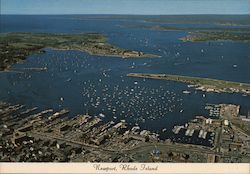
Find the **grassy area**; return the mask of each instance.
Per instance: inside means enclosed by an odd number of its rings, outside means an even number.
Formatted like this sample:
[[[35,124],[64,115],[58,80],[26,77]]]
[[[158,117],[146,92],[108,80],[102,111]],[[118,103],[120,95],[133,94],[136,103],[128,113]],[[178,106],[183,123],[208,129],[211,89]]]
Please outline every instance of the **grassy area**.
[[[127,75],[131,77],[137,77],[148,78],[157,79],[174,81],[186,83],[194,85],[198,87],[202,87],[206,90],[211,89],[216,90],[219,92],[241,92],[250,94],[250,84],[244,83],[236,82],[221,80],[207,78],[193,77],[176,75],[162,74],[145,74],[135,73],[131,73]]]
[[[96,33],[80,34],[71,34],[73,35],[65,34],[58,34],[40,33],[5,33],[0,35],[0,39],[1,43],[7,43],[5,42],[12,43],[21,43],[38,44],[50,46],[54,46],[57,44],[63,45],[65,43],[70,43],[68,42],[76,43],[80,43],[84,42],[88,43],[105,42],[106,38],[105,37],[101,35]]]
[[[121,48],[116,47],[107,43],[107,38],[104,36],[97,33],[79,34],[59,34],[37,33],[5,33],[0,35],[0,70],[6,70],[10,65],[15,63],[26,58],[26,57],[34,52],[41,51],[42,48],[49,47],[56,49],[69,50],[78,50],[86,52],[90,54],[104,56],[111,56],[128,58],[129,57],[154,57],[154,55],[147,54],[137,51],[126,50]]]

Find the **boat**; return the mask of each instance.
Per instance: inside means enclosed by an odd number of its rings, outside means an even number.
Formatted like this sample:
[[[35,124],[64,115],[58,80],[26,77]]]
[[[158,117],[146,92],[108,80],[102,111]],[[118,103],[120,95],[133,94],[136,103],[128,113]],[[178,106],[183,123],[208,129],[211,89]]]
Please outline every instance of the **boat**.
[[[68,82],[72,80],[73,79],[69,78],[65,81]]]
[[[182,92],[185,94],[190,94],[191,92],[186,90]]]
[[[100,113],[99,116],[103,118],[106,116],[102,113]]]

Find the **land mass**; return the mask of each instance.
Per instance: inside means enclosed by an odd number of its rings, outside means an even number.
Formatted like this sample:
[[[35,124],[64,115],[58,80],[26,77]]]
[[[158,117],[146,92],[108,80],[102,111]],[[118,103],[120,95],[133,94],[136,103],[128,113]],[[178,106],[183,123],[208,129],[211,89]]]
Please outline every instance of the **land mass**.
[[[205,107],[209,112],[213,118],[207,118],[207,116],[197,116],[184,125],[176,125],[173,129],[174,137],[180,137],[188,141],[183,141],[178,138],[164,139],[160,138],[158,134],[135,125],[129,125],[125,120],[105,122],[100,116],[91,116],[87,114],[82,114],[72,117],[69,110],[63,109],[59,111],[51,109],[41,110],[37,107],[29,108],[24,105],[18,104],[14,105],[6,103],[0,102],[0,121],[1,125],[0,134],[0,162],[100,162],[204,162],[210,163],[215,162],[249,162],[250,158],[249,132],[250,118],[239,114],[240,105],[224,104],[215,105],[210,104]],[[193,139],[202,140],[210,144],[202,144],[191,141]],[[180,133],[185,131],[185,134]]]
[[[207,24],[224,25],[228,25],[233,26],[231,25],[244,26],[249,26],[250,24],[249,20],[250,16],[250,15],[213,15],[209,14],[211,15],[75,15],[65,18],[70,18],[74,20],[76,19],[81,20],[118,20],[120,21],[125,20],[148,22],[156,23],[169,24]]]
[[[213,32],[205,31],[199,31],[197,32],[189,32],[189,35],[188,35],[184,37],[180,38],[180,40],[185,41],[201,42],[204,41],[250,41],[250,32],[240,32],[222,31],[211,31]]]
[[[92,55],[107,56],[127,58],[136,58],[141,57],[147,58],[160,57],[155,55],[149,54],[144,54],[143,52],[123,49],[124,48],[119,48],[108,43],[106,37],[100,34],[96,33],[72,34],[59,34],[37,33],[5,33],[0,35],[0,71],[6,70],[13,64],[20,61],[25,59],[29,55],[35,52],[44,52],[43,48],[49,47],[54,49],[65,50],[77,50],[86,52]]]
[[[225,27],[194,27],[187,27],[171,26],[164,26],[158,25],[155,25],[151,26],[142,26],[142,27],[150,29],[160,30],[167,31],[202,31],[223,32],[221,31],[228,32],[250,32],[250,28],[246,27],[247,28],[243,27],[238,28],[237,26],[233,28]]]
[[[136,77],[147,78],[165,80],[181,82],[191,84],[190,88],[191,87],[195,87],[198,90],[200,90],[208,92],[227,92],[231,93],[235,92],[238,93],[243,93],[249,95],[250,95],[250,84],[244,83],[236,82],[221,80],[213,79],[209,78],[193,77],[177,75],[163,74],[156,74],[136,73],[131,73],[126,76],[132,77]]]
[[[180,40],[185,41],[201,42],[204,41],[250,41],[250,28],[215,28],[217,27],[211,28],[207,28],[187,27],[179,27],[161,26],[157,25],[155,26],[144,26],[144,28],[153,29],[153,30],[170,31],[187,31],[188,35],[184,37],[180,38]]]

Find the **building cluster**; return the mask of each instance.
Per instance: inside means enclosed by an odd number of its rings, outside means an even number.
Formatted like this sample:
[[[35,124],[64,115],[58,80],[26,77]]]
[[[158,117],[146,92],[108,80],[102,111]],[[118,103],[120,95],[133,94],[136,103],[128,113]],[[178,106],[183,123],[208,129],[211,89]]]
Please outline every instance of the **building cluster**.
[[[141,143],[158,141],[158,135],[147,130],[141,130],[139,126],[129,127],[125,120],[121,120],[120,122],[104,122],[100,116],[79,115],[73,118],[69,117],[69,111],[64,109],[60,111],[56,112],[54,110],[50,109],[39,112],[37,108],[27,109],[22,105],[11,105],[4,103],[0,103],[1,127],[0,154],[2,161],[110,161],[108,162],[117,161],[132,161],[129,157],[123,154],[117,153],[122,150],[125,151],[136,147]]]
[[[185,133],[184,136],[197,136],[196,139],[208,139],[208,140],[212,146],[210,147],[217,153],[209,157],[209,162],[245,162],[249,161],[250,157],[250,122],[248,121],[248,117],[240,115],[240,106],[231,104],[220,104],[216,105],[210,104],[206,104],[208,105],[204,108],[208,110],[209,117],[201,116],[197,116],[192,120],[184,125],[179,126],[175,126],[173,129],[174,134],[180,134],[183,129]],[[194,134],[195,131],[199,133]]]
[[[49,109],[41,111],[36,107],[29,109],[22,105],[12,105],[5,103],[0,103],[0,123],[1,127],[0,138],[0,151],[1,161],[42,161],[46,162],[56,161],[65,162],[69,161],[94,162],[121,162],[144,161],[148,162],[152,161],[175,162],[248,162],[250,158],[250,125],[250,121],[243,121],[239,113],[240,107],[232,104],[209,105],[205,108],[211,113],[210,117],[201,116],[197,116],[192,120],[184,125],[180,126],[175,126],[173,130],[176,140],[161,140],[157,134],[147,130],[143,130],[137,125],[131,126],[124,119],[117,122],[111,121],[104,121],[102,115],[95,116],[91,116],[87,114],[70,117],[68,110],[64,109],[56,112],[52,109]]]

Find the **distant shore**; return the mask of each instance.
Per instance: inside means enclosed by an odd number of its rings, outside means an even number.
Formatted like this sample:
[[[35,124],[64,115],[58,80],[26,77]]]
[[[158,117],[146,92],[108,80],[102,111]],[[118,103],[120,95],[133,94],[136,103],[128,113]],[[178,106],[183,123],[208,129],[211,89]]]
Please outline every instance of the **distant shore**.
[[[179,40],[186,41],[198,42],[207,41],[250,41],[250,28],[246,26],[246,28],[244,28],[235,24],[234,27],[238,26],[238,28],[234,28],[226,27],[228,28],[216,27],[209,28],[185,27],[180,27],[162,26],[158,25],[152,26],[140,26],[140,27],[148,29],[164,31],[184,31],[188,32],[188,35],[181,38],[179,38]],[[228,26],[229,24],[225,25]]]

